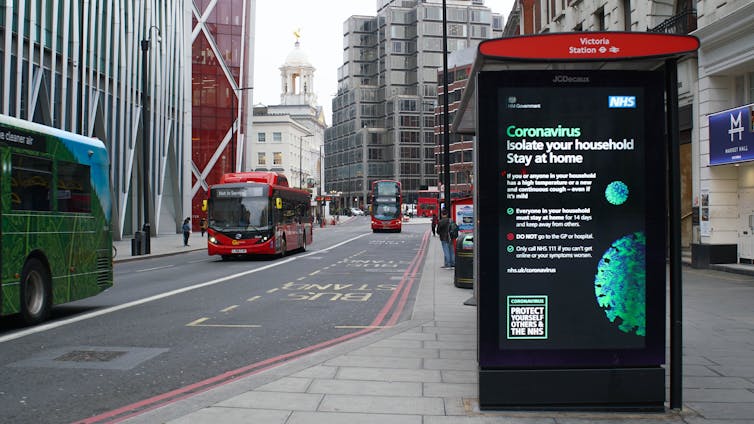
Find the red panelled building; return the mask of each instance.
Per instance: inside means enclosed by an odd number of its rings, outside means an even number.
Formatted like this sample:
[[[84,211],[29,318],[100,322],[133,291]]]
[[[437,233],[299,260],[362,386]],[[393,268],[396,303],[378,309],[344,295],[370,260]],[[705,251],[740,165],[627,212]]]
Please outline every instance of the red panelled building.
[[[192,38],[192,149],[191,153],[192,191],[192,221],[195,228],[204,214],[201,210],[202,200],[206,199],[209,186],[218,183],[222,174],[245,170],[246,152],[243,134],[250,132],[243,129],[251,125],[252,84],[253,78],[252,65],[252,25],[254,21],[254,0],[216,0],[193,0],[199,15],[194,14]]]

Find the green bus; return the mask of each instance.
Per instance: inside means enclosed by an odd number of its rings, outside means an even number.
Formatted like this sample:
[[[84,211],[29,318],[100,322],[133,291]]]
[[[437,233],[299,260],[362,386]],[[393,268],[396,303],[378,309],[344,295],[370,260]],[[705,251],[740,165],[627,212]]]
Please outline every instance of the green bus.
[[[30,325],[44,321],[49,315],[52,306],[95,295],[113,285],[111,217],[111,202],[108,155],[104,144],[98,140],[0,114],[0,267],[2,271],[0,285],[0,316],[20,313],[23,320]]]

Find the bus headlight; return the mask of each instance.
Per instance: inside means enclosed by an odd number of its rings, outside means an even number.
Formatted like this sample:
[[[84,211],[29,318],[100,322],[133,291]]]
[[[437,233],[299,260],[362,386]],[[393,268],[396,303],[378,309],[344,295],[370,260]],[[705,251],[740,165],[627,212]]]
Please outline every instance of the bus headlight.
[[[208,240],[210,243],[215,244],[219,244],[217,240],[214,236],[210,236]]]

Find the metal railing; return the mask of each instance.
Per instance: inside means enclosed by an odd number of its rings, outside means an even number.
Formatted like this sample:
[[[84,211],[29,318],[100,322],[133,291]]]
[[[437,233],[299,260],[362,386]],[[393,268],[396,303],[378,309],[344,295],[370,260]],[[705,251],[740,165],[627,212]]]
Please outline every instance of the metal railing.
[[[648,29],[649,32],[656,32],[672,34],[688,34],[697,29],[697,15],[695,9],[689,9],[667,19],[652,29]]]

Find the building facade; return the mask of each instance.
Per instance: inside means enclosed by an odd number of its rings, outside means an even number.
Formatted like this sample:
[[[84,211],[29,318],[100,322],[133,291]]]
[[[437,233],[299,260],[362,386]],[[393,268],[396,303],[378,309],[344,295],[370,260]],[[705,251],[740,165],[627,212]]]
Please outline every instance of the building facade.
[[[253,166],[253,154],[248,146],[251,142],[253,91],[253,49],[256,0],[194,0],[191,37],[192,57],[192,81],[191,85],[192,115],[192,145],[190,159],[190,197],[192,223],[196,229],[205,212],[201,210],[202,201],[206,199],[210,185],[218,183],[222,174],[250,170]]]
[[[505,35],[510,36],[549,32],[600,31],[649,31],[679,34],[689,34],[697,28],[697,14],[690,0],[659,1],[601,0],[596,1],[542,0],[516,0],[505,28]],[[678,62],[680,141],[681,185],[681,205],[682,245],[688,249],[694,240],[694,202],[693,175],[695,155],[692,148],[698,140],[698,124],[695,119],[697,94],[696,87],[697,62],[695,56]]]
[[[633,2],[628,0],[612,0],[589,2],[518,0],[514,5],[505,35],[527,34],[535,32],[610,30],[651,31],[696,35],[701,45],[697,56],[680,62],[678,67],[681,182],[681,203],[682,247],[691,247],[693,265],[703,267],[713,263],[754,262],[754,155],[747,155],[754,146],[754,3],[749,0],[724,1],[720,0],[691,0]]]
[[[144,228],[144,191],[148,200],[147,214],[152,233],[175,233],[189,208],[183,197],[190,187],[187,161],[191,143],[190,132],[191,120],[187,74],[190,50],[187,40],[191,19],[191,3],[185,0],[48,1],[3,1],[0,10],[0,113],[104,140],[109,153],[113,196],[112,232],[116,240]],[[147,144],[147,158],[142,155],[143,143]],[[143,126],[145,114],[148,124],[146,134]],[[145,89],[148,103],[141,102]]]
[[[379,179],[396,179],[402,182],[405,203],[415,203],[418,190],[425,186],[436,186],[438,181],[435,152],[435,108],[437,104],[437,71],[443,64],[442,0],[383,0],[378,2],[376,16],[353,16],[344,23],[344,65],[338,69],[338,91],[332,103],[333,114],[332,125],[325,133],[325,169],[326,191],[343,193],[347,206],[362,206],[366,203],[372,182]],[[482,0],[447,0],[448,50],[453,51],[476,46],[480,41],[502,35],[502,16],[491,13]]]
[[[694,161],[693,188],[693,206],[698,220],[695,224],[692,260],[701,267],[711,263],[742,261],[750,263],[754,260],[754,159],[747,151],[754,151],[754,46],[754,2],[749,0],[723,1],[702,0],[696,3],[698,29],[692,33],[700,39],[701,47],[698,56],[698,95],[695,100],[693,157]]]
[[[474,138],[469,135],[450,133],[449,137],[450,159],[450,167],[449,180],[451,197],[471,197],[473,190],[473,158]],[[452,123],[464,92],[471,70],[476,53],[476,49],[468,48],[451,53],[448,58],[448,99],[449,123]],[[435,136],[436,140],[435,153],[436,161],[435,170],[438,177],[440,198],[444,200],[444,95],[444,74],[441,69],[438,73],[438,87],[439,99],[435,111]]]
[[[253,136],[250,146],[253,152],[252,165],[250,169],[261,171],[274,171],[286,173],[290,186],[313,189],[322,187],[322,148],[326,125],[322,107],[318,105],[314,88],[316,70],[312,65],[298,38],[280,69],[280,104],[267,106],[258,105],[254,108],[253,125]]]

